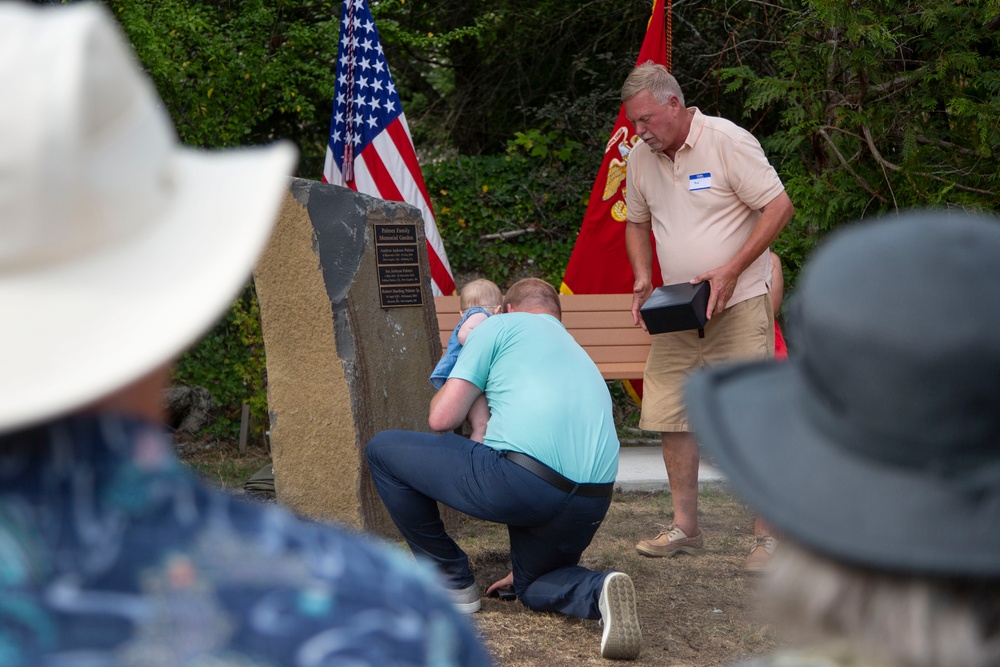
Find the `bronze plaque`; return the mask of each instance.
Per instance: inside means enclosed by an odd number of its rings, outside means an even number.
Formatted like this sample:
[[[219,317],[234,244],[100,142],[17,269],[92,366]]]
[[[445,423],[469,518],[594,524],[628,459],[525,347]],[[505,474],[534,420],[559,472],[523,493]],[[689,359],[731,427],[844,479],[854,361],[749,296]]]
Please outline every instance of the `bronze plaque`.
[[[415,284],[419,286],[420,279],[418,265],[390,265],[378,267],[379,282],[380,286],[410,285]]]
[[[422,302],[422,288],[418,285],[414,286],[391,287],[381,287],[380,292],[381,304],[382,308],[405,306],[420,305]]]
[[[390,245],[376,246],[377,260],[377,266],[406,264],[419,265],[419,258],[416,244],[410,244],[406,245]]]
[[[376,260],[381,307],[422,306],[422,283],[420,271],[416,224],[374,224],[375,238]]]
[[[375,240],[376,245],[391,244],[416,244],[416,225],[412,224],[375,224],[375,231],[376,235]]]

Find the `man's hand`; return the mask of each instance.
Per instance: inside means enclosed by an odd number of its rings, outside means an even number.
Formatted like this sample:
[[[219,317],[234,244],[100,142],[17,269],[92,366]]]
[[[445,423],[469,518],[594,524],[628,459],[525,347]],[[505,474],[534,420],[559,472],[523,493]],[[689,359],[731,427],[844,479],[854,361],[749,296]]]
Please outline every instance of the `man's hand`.
[[[633,298],[631,310],[634,324],[642,327],[644,331],[648,331],[645,323],[641,316],[639,309],[649,297],[653,289],[649,280],[640,279],[635,281],[633,289]]]
[[[442,432],[451,430],[461,425],[465,420],[474,401],[483,392],[476,385],[463,379],[455,378],[449,378],[431,400],[428,423],[432,430]]]
[[[491,596],[491,594],[501,588],[513,588],[513,572],[511,571],[508,575],[492,584],[487,588],[486,593],[487,596]]]
[[[626,249],[633,272],[634,280],[632,309],[633,323],[648,331],[645,324],[640,315],[639,309],[648,298],[652,291],[651,269],[652,261],[651,221],[640,222],[628,221],[625,228],[625,239]]]
[[[763,207],[750,235],[737,252],[726,264],[701,274],[691,280],[692,284],[708,280],[711,288],[706,315],[708,319],[723,311],[734,293],[738,278],[752,263],[764,253],[790,219],[794,212],[794,208],[787,194],[783,190]]]
[[[740,273],[731,269],[726,264],[694,277],[690,282],[694,284],[704,281],[710,282],[710,294],[706,310],[706,315],[709,320],[716,314],[723,312],[734,292]]]

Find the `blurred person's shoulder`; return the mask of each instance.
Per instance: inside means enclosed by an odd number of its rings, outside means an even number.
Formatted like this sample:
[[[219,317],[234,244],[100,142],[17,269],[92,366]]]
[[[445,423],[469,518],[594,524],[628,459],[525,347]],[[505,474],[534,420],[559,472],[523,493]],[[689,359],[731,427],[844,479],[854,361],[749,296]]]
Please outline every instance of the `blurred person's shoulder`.
[[[280,506],[230,494],[200,479],[178,460],[166,432],[151,423],[105,416],[77,416],[0,437],[0,481],[6,489],[0,507],[0,543],[6,546],[4,567],[12,574],[0,580],[0,594],[18,599],[35,624],[8,647],[20,664],[38,664],[55,656],[82,651],[111,663],[129,656],[159,655],[163,664],[180,664],[190,659],[226,659],[231,664],[262,666],[309,664],[490,665],[489,657],[469,622],[455,611],[433,572],[392,545],[342,527],[298,517]],[[20,626],[15,617],[0,610],[0,634]]]
[[[213,554],[228,553],[224,567],[217,567],[219,589],[235,585],[235,590],[245,589],[257,602],[257,609],[247,615],[241,602],[230,608],[243,626],[267,637],[288,632],[290,656],[309,650],[340,659],[351,658],[369,664],[432,665],[488,665],[493,664],[468,619],[456,612],[433,571],[396,546],[351,529],[296,516],[279,506],[259,503],[210,489],[219,501],[229,504],[236,531],[221,530],[206,522],[204,538],[213,543]],[[256,570],[251,577],[232,576],[234,572]]]

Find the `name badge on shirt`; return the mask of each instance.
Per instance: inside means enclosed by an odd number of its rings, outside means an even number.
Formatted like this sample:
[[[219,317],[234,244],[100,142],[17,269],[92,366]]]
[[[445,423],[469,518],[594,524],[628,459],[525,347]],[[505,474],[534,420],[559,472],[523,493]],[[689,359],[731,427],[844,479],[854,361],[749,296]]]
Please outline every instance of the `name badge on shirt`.
[[[711,187],[711,173],[703,173],[701,174],[694,174],[689,177],[689,191],[703,190]]]

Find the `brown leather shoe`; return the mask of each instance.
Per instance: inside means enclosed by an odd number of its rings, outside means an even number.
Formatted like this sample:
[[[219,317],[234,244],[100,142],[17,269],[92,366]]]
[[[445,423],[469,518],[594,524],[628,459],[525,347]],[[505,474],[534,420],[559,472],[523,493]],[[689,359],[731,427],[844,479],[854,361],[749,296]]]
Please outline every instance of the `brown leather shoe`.
[[[745,566],[745,570],[749,572],[759,573],[764,572],[770,568],[773,560],[773,555],[776,549],[778,543],[777,539],[769,535],[758,535],[748,556]]]
[[[636,546],[637,551],[644,556],[653,557],[671,557],[679,553],[684,553],[695,555],[703,551],[704,543],[703,531],[692,537],[688,537],[678,526],[672,525],[659,533],[655,538],[640,541]]]

